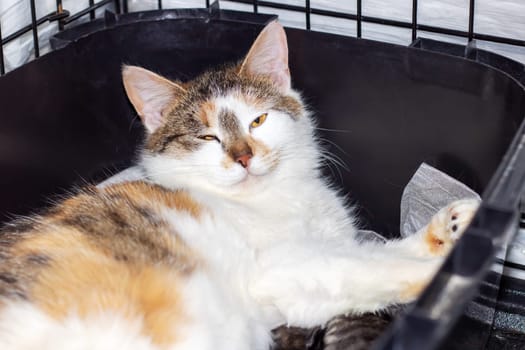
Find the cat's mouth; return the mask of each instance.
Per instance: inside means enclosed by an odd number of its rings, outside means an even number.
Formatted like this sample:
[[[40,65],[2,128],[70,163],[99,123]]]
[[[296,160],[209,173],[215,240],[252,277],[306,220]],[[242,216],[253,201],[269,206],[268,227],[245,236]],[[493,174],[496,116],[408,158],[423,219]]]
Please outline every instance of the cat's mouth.
[[[254,180],[262,175],[257,175],[257,174],[250,171],[251,170],[246,170],[241,180],[239,181],[242,182],[240,183],[249,181],[253,179]]]
[[[227,175],[229,186],[237,187],[238,186],[245,187],[260,184],[262,180],[275,170],[277,163],[275,162],[269,164],[254,157],[248,166],[244,166],[240,164],[234,164],[234,166],[225,169]]]
[[[247,173],[247,177],[260,177],[265,175],[269,172],[267,171],[263,171],[255,169],[248,169],[246,173]]]
[[[241,175],[236,183],[236,185],[241,185],[245,186],[259,181],[263,177],[267,174],[267,171],[262,171],[257,169],[248,168],[244,169],[243,170],[242,177]]]

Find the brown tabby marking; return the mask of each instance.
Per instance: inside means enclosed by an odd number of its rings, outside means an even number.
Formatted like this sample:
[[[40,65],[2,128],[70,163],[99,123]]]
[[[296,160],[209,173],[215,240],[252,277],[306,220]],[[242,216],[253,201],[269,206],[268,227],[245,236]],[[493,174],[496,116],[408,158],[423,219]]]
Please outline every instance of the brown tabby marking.
[[[295,119],[304,113],[302,105],[298,101],[298,100],[292,97],[288,96],[281,96],[275,103],[274,108],[279,111],[286,113],[290,115]]]
[[[270,350],[320,350],[323,348],[322,339],[325,331],[320,327],[316,327],[308,329],[304,328],[288,326],[281,326],[271,331],[274,343]]]
[[[402,310],[402,307],[393,307],[384,311],[373,313],[341,315],[333,318],[323,327],[317,327],[309,329],[293,327],[282,326],[272,331],[272,336],[274,343],[271,349],[274,350],[364,350],[372,348],[374,343],[390,324],[395,316]]]
[[[223,148],[230,158],[234,161],[239,157],[243,155],[254,155],[253,151],[247,142],[237,118],[233,112],[226,109],[222,109],[219,114],[218,119],[219,124],[225,132],[225,134],[221,143]]]
[[[380,312],[378,313],[366,313],[362,315],[357,315],[339,316],[334,318],[328,322],[323,340],[322,350],[364,350],[373,348],[373,343],[385,330],[389,325],[391,321],[391,316],[387,313]]]

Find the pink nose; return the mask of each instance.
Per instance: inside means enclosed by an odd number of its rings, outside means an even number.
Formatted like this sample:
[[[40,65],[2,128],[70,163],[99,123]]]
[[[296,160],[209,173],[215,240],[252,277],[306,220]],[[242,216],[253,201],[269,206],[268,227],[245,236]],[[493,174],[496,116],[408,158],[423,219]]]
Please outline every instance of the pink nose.
[[[235,161],[240,164],[245,168],[246,168],[249,166],[249,162],[252,157],[252,154],[250,153],[247,153],[240,155],[235,158]]]

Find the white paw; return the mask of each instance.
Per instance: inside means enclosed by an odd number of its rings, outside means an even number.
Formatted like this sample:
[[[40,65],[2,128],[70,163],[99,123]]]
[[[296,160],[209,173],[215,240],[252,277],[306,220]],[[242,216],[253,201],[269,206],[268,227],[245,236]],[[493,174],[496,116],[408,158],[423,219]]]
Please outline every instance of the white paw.
[[[447,206],[446,227],[446,232],[450,237],[454,241],[458,240],[470,223],[479,206],[480,202],[476,199],[462,199],[454,202]]]
[[[425,241],[429,250],[432,255],[445,255],[452,247],[454,242],[458,240],[470,223],[479,206],[479,200],[475,199],[464,199],[455,201],[439,211],[432,219],[424,234]]]

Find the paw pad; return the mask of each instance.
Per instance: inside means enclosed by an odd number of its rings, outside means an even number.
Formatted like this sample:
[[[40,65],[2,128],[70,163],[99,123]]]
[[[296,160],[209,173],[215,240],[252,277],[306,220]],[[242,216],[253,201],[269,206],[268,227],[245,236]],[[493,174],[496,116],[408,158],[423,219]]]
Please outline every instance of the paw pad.
[[[479,205],[478,199],[465,199],[456,201],[441,210],[433,217],[431,222],[428,227],[426,234],[426,241],[429,247],[431,254],[436,255],[444,255],[450,250],[453,244],[461,235],[469,225]]]

